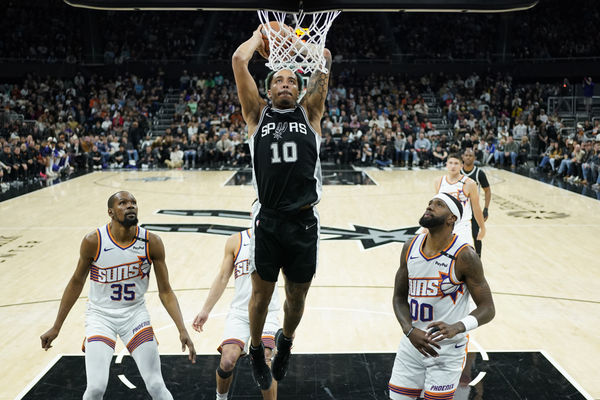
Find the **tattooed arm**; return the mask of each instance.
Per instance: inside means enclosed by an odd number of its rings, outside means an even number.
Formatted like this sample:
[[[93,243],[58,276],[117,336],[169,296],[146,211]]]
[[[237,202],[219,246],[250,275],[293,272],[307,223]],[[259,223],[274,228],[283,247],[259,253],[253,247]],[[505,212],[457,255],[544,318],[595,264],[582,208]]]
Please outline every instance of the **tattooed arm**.
[[[321,119],[324,112],[326,99],[328,90],[329,75],[331,71],[332,59],[330,52],[326,47],[323,52],[326,62],[326,66],[328,73],[326,74],[318,70],[313,73],[308,83],[307,91],[300,104],[304,106],[308,114],[311,125],[315,131],[321,134]]]

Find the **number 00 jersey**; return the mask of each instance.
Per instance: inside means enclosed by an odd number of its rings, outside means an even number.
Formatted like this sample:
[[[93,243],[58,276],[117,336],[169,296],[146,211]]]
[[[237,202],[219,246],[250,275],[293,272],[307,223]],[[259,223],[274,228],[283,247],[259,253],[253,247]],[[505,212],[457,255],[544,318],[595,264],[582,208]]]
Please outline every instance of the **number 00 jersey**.
[[[305,205],[316,205],[320,200],[322,188],[321,168],[319,159],[320,137],[312,128],[303,107],[298,105],[294,108],[282,110],[267,105],[262,111],[257,129],[250,141],[250,149],[252,157],[253,173],[253,182],[258,195],[259,203],[265,207],[285,213],[294,214]]]
[[[117,244],[110,233],[109,224],[96,230],[98,237],[98,250],[95,258],[90,267],[90,283],[89,302],[94,306],[113,309],[130,307],[142,303],[148,287],[151,267],[148,245],[148,232],[143,228],[137,227],[135,238],[131,243],[124,247]]]
[[[408,299],[413,326],[426,331],[428,324],[435,321],[441,321],[451,324],[455,323],[468,315],[470,311],[469,304],[470,296],[465,284],[457,279],[455,272],[455,259],[458,253],[469,244],[460,240],[458,236],[454,234],[448,247],[441,252],[431,257],[427,257],[422,250],[428,234],[420,234],[413,239],[406,256],[408,272],[409,288]],[[461,340],[466,335],[462,333],[450,340]]]

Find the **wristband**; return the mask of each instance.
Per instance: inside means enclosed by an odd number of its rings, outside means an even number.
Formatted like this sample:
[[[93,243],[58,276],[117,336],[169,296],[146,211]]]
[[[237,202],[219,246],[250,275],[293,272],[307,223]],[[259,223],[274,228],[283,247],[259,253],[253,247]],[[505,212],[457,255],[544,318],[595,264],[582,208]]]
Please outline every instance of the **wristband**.
[[[478,327],[478,321],[474,316],[470,315],[469,315],[459,321],[464,325],[465,329],[465,333],[474,329]]]
[[[488,208],[484,208],[483,211],[483,217],[486,218],[488,217]]]
[[[409,336],[415,328],[414,327],[410,327],[412,328],[407,332],[405,336],[408,337],[409,337]]]

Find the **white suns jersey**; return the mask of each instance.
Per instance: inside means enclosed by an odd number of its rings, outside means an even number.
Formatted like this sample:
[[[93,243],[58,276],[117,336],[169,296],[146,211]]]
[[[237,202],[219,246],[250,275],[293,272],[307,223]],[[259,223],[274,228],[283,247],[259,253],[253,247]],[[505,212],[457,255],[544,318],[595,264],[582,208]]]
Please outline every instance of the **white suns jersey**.
[[[96,258],[92,263],[90,269],[90,283],[89,302],[94,306],[113,309],[124,309],[144,302],[144,295],[148,288],[150,278],[151,262],[148,246],[148,232],[143,228],[137,227],[135,238],[125,247],[118,245],[111,235],[108,224],[96,230],[99,242]]]
[[[439,253],[428,258],[423,252],[424,241],[428,234],[420,234],[414,238],[409,247],[406,257],[408,271],[409,289],[408,299],[413,326],[420,329],[425,330],[430,323],[436,321],[441,321],[452,324],[462,319],[470,313],[469,300],[470,296],[465,283],[458,280],[455,274],[455,258],[459,251],[469,245],[454,234],[448,247]],[[457,341],[465,337],[463,332],[450,340]]]
[[[249,229],[238,233],[241,237],[240,244],[234,260],[234,277],[235,293],[231,305],[231,309],[242,313],[248,315],[248,305],[252,291],[252,283],[251,279],[249,258],[250,254],[250,246],[251,230]],[[274,311],[278,311],[280,307],[278,292],[277,287],[275,287],[268,309],[269,312]]]
[[[447,176],[442,177],[440,185],[438,189],[438,193],[446,193],[451,195],[460,201],[463,207],[463,212],[461,220],[459,223],[470,223],[472,217],[472,213],[471,202],[470,198],[464,191],[464,186],[468,178],[462,174],[459,180],[454,183],[450,183]]]

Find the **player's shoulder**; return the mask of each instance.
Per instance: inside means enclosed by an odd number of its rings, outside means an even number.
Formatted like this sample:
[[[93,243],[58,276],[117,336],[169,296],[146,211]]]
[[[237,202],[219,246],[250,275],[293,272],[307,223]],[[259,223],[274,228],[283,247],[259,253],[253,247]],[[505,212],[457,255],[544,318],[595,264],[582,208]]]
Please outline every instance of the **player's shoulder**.
[[[471,245],[466,244],[459,248],[456,254],[457,267],[462,267],[460,268],[464,270],[481,265],[481,261],[478,255],[475,250]]]
[[[226,248],[234,253],[240,245],[242,240],[242,237],[244,233],[244,231],[240,231],[233,234],[228,237],[226,243]]]

